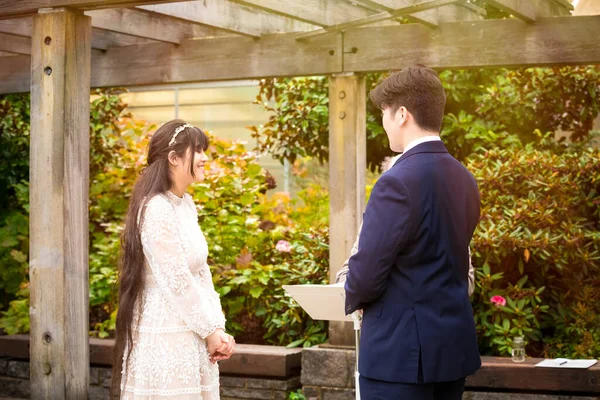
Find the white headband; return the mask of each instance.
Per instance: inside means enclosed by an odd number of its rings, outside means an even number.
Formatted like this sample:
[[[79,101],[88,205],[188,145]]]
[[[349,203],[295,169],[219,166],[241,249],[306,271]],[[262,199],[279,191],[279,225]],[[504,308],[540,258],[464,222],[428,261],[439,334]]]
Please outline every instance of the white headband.
[[[179,133],[183,131],[186,128],[193,128],[193,126],[189,124],[186,123],[186,124],[180,126],[176,128],[172,138],[169,143],[169,147],[176,143],[176,139]]]

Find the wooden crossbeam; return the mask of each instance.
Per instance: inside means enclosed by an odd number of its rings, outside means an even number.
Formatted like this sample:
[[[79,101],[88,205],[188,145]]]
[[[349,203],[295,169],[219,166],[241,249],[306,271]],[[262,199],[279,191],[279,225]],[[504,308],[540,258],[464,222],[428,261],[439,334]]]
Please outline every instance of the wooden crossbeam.
[[[562,16],[570,14],[568,9],[552,0],[486,0],[487,3],[526,22],[531,23],[542,17],[557,16]]]
[[[407,19],[413,22],[424,24],[431,27],[437,27],[440,23],[479,20],[483,18],[486,14],[485,9],[463,1],[458,2],[418,12],[404,16]],[[353,0],[374,11],[391,13],[398,7],[407,7],[415,4],[415,0]]]
[[[171,3],[185,0],[0,0],[0,19],[15,18],[33,15],[37,13],[39,9],[54,8],[59,8],[64,7],[83,10],[123,7],[130,7],[138,5],[166,3]]]
[[[152,40],[137,36],[129,35],[98,28],[92,28],[92,49],[105,51],[111,47],[137,45],[142,44],[151,43]],[[0,33],[28,37],[19,41],[24,45],[27,38],[32,36],[32,18],[19,18],[10,20],[0,20]],[[5,40],[0,39],[0,48]],[[21,52],[18,54],[30,54],[30,52]]]
[[[297,41],[295,33],[265,36],[260,39],[244,37],[226,37],[185,41],[177,47],[164,42],[110,49],[102,54],[92,54],[92,87],[130,86],[243,79],[257,79],[265,77],[322,75],[346,71],[362,72],[396,70],[413,63],[421,63],[436,68],[521,67],[543,65],[600,64],[600,16],[569,16],[564,17],[541,18],[534,24],[525,24],[516,19],[489,20],[443,24],[435,31],[419,24],[409,24],[387,27],[367,27],[348,30],[344,35],[343,48],[356,48],[356,53],[343,53],[341,35],[327,35],[308,41]],[[28,56],[13,56],[0,58],[0,93],[27,91],[30,70]]]
[[[15,35],[31,37],[32,33],[32,18],[18,18],[16,19],[12,19],[0,20],[0,32]]]
[[[345,54],[344,61],[345,70],[358,72],[390,70],[400,69],[413,63],[420,63],[436,68],[518,67],[553,65],[582,64],[599,64],[600,58],[600,16],[539,18],[535,24],[525,24],[516,19],[474,21],[467,24],[442,24],[438,30],[432,31],[415,24],[392,27],[355,29],[345,33],[344,40],[345,46],[357,48],[356,53]],[[372,46],[375,40],[378,46]]]
[[[140,37],[122,34],[104,29],[92,28],[92,48],[105,51],[113,47],[119,47],[152,43],[154,41]]]
[[[235,3],[218,0],[205,0],[200,2],[194,1],[174,4],[141,6],[139,8],[197,23],[252,37],[259,37],[264,34],[274,33],[306,31],[315,28],[315,25],[310,24],[276,14],[270,14],[262,10],[254,9]]]
[[[29,37],[21,36],[14,35],[0,32],[0,51],[5,52],[22,55],[31,55],[31,40]]]
[[[465,7],[463,7],[458,4],[450,4],[445,6],[440,7],[408,15],[406,18],[410,21],[423,24],[430,27],[435,28],[440,26],[440,24],[454,22],[476,21],[484,18],[482,14]]]
[[[333,32],[338,32],[357,27],[408,15],[432,9],[457,2],[459,0],[422,0],[398,9],[391,9],[383,11],[377,14],[372,15],[359,19],[338,24],[333,26],[321,28],[298,34],[298,39],[304,39],[319,36]]]
[[[171,43],[179,44],[185,39],[201,37],[222,35],[223,32],[212,28],[174,18],[164,16],[138,9],[124,8],[113,9],[86,11],[85,14],[91,17],[93,27],[114,32],[127,34],[138,37]]]
[[[358,7],[342,0],[314,1],[282,0],[229,0],[249,7],[257,8],[267,12],[295,19],[319,26],[324,27],[339,24],[346,21],[365,17],[373,13],[363,7]]]

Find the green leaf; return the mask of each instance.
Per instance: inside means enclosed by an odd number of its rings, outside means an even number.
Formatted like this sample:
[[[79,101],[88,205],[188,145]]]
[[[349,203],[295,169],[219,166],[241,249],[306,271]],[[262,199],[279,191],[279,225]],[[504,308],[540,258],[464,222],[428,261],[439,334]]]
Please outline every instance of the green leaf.
[[[254,298],[259,298],[265,289],[264,287],[260,286],[255,286],[249,290],[250,295]]]

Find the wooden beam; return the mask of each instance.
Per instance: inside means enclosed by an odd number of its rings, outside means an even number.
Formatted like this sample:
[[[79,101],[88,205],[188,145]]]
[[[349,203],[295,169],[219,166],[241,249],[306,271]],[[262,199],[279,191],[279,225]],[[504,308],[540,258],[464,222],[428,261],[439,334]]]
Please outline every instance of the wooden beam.
[[[565,7],[550,0],[486,0],[487,3],[526,22],[534,22],[539,18],[544,17],[569,15],[569,11]]]
[[[342,41],[340,35],[333,35],[314,40],[309,43],[298,43],[293,33],[286,35],[269,35],[258,40],[246,37],[228,37],[185,41],[179,46],[163,43],[155,43],[134,46],[110,48],[106,53],[92,53],[92,87],[103,87],[149,85],[166,83],[204,81],[232,80],[244,76],[251,79],[273,76],[299,76],[328,74],[342,71]],[[4,57],[12,60],[0,59],[0,93],[27,92],[28,76],[23,74],[22,69],[29,69],[29,59],[21,57]]]
[[[111,47],[122,46],[126,46],[140,44],[151,43],[153,40],[145,39],[140,37],[123,34],[98,28],[92,28],[92,48],[95,49],[104,51]],[[0,20],[0,33],[7,33],[22,36],[31,37],[32,33],[32,17],[7,20]]]
[[[301,1],[293,0],[230,0],[230,1],[269,12],[306,22],[315,25],[324,27],[339,24],[347,21],[365,17],[373,13],[366,8],[356,6],[344,1],[336,0],[305,0]]]
[[[344,35],[344,49],[348,51],[356,46],[356,53],[342,53],[341,35],[328,35],[309,41],[296,41],[296,34],[269,35],[257,40],[245,37],[228,37],[185,41],[177,47],[164,42],[110,49],[102,54],[92,54],[92,87],[111,87],[260,78],[267,77],[322,75],[343,71],[386,71],[398,69],[415,62],[420,62],[435,68],[524,67],[544,65],[600,64],[600,16],[564,17],[543,18],[534,24],[525,24],[515,19],[491,20],[441,24],[439,29],[433,30],[419,24],[408,24],[392,27],[360,28],[347,31]],[[22,70],[30,68],[26,56],[0,58],[0,93],[23,91],[27,86]]]
[[[34,17],[31,65],[31,133],[30,156],[30,249],[31,389],[32,399],[85,399],[88,395],[89,378],[88,267],[88,220],[90,83],[91,31],[90,18],[76,12],[62,9],[41,13]]]
[[[0,94],[9,93],[21,93],[30,91],[30,75],[31,69],[30,56],[17,55],[17,56],[0,57]]]
[[[140,37],[123,34],[112,31],[96,28],[92,28],[92,48],[105,51],[110,48],[154,43],[156,41]]]
[[[330,282],[334,282],[336,274],[350,254],[360,226],[365,205],[366,151],[366,91],[365,76],[350,74],[332,75],[329,80],[329,182],[330,204],[330,249],[329,253],[330,269],[329,274]],[[353,345],[353,334],[351,324],[330,321],[329,342],[332,345]]]
[[[419,0],[419,1],[398,9],[391,9],[359,19],[354,20],[328,27],[321,28],[298,34],[298,39],[305,39],[319,36],[333,32],[338,32],[357,27],[375,23],[420,12],[430,10],[445,5],[455,3],[460,0]]]
[[[66,7],[75,9],[84,10],[99,9],[121,7],[129,7],[147,4],[172,3],[186,0],[15,0],[0,0],[0,19],[21,17],[26,16],[31,16],[35,14],[41,9]]]
[[[94,86],[123,86],[119,81],[129,86],[177,82],[210,81],[237,79],[241,76],[251,79],[269,76],[301,76],[333,73],[342,71],[341,36],[331,36],[298,45],[294,35],[269,35],[258,40],[247,37],[234,37],[184,41],[181,46],[176,46],[160,43],[111,49],[101,56],[92,58]],[[128,75],[127,80],[123,81],[123,72]],[[206,79],[198,79],[201,74]]]
[[[212,28],[174,18],[164,16],[138,9],[121,8],[119,9],[93,10],[84,13],[91,17],[93,27],[114,32],[121,33],[138,37],[171,43],[180,44],[183,40],[192,38],[223,35],[222,31]]]
[[[444,23],[473,21],[482,20],[483,16],[479,13],[458,4],[448,4],[448,5],[408,15],[406,18],[410,21],[423,24],[435,28]]]
[[[175,4],[162,5],[140,6],[139,8],[197,23],[252,37],[259,37],[264,34],[302,31],[314,29],[314,25],[279,15],[271,14],[259,9],[251,9],[240,4],[217,0],[205,0],[201,2],[193,1]]]
[[[576,64],[600,64],[600,16],[540,18],[535,24],[523,24],[520,20],[512,19],[476,21],[468,23],[456,23],[442,24],[438,30],[433,31],[416,24],[403,25],[391,27],[354,29],[346,32],[344,38],[345,49],[356,48],[357,52],[344,55],[344,70],[361,72],[397,70],[413,63],[420,63],[436,68],[519,67]]]
[[[27,37],[8,34],[0,32],[0,51],[8,52],[21,55],[31,55],[31,39]]]
[[[466,3],[461,1],[456,4],[453,3],[407,15],[404,17],[413,22],[421,23],[431,27],[437,27],[440,23],[480,20],[486,15],[485,10],[470,3]],[[398,7],[406,7],[416,4],[414,0],[355,0],[374,11],[382,12],[386,11],[391,13]]]
[[[0,20],[0,32],[9,34],[22,36],[31,37],[32,33],[32,18],[18,18],[16,19],[10,19]]]
[[[563,369],[534,367],[534,365],[544,360],[540,358],[528,358],[522,363],[515,363],[508,357],[484,357],[482,357],[482,368],[466,379],[466,387],[483,391],[503,391],[524,392],[528,391],[538,393],[564,393],[579,394],[590,399],[599,399],[592,394],[600,394],[600,365],[597,364],[587,369],[570,369],[568,373]]]

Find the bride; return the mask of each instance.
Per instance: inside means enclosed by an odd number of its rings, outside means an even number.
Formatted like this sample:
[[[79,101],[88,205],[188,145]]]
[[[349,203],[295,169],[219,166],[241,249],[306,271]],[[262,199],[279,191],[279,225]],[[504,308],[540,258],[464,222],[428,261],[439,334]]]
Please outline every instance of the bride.
[[[208,139],[202,130],[179,120],[173,120],[161,126],[151,137],[146,167],[135,185],[128,210],[122,244],[119,283],[119,307],[117,316],[115,354],[113,370],[113,392],[120,381],[121,399],[134,400],[163,398],[219,400],[219,373],[217,361],[229,358],[234,350],[235,342],[232,336],[225,333],[225,320],[218,295],[213,286],[211,274],[207,262],[208,250],[206,240],[199,226],[195,204],[186,190],[191,183],[203,181]]]

